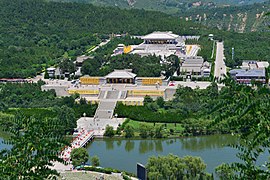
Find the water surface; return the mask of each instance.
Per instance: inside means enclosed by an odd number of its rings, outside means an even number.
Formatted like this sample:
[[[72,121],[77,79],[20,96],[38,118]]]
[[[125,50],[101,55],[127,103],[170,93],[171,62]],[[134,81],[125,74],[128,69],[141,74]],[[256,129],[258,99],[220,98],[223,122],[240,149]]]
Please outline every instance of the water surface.
[[[238,161],[236,156],[237,150],[227,146],[236,142],[236,138],[230,135],[214,135],[212,136],[206,136],[185,138],[163,139],[148,140],[138,139],[126,140],[128,139],[95,139],[87,148],[90,156],[96,155],[100,158],[100,162],[101,166],[106,167],[110,167],[135,173],[136,171],[136,163],[138,162],[143,164],[147,164],[147,160],[150,156],[165,155],[171,153],[182,157],[187,155],[196,156],[200,156],[204,161],[207,165],[207,172],[214,172],[214,168],[224,162],[225,163],[235,162]]]

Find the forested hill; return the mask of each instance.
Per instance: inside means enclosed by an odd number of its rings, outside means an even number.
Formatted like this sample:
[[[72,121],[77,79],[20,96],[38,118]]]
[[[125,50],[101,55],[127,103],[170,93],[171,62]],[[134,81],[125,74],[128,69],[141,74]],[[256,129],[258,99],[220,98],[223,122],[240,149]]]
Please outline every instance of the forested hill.
[[[200,23],[209,27],[216,27],[220,29],[228,31],[243,32],[265,31],[269,31],[270,19],[264,16],[268,12],[270,11],[270,1],[267,2],[250,5],[230,7],[201,9],[194,10],[183,13],[184,12],[178,13],[182,18],[194,21]]]
[[[210,27],[216,27],[223,30],[239,32],[267,31],[266,26],[270,24],[263,15],[270,10],[270,0],[225,0],[227,1],[219,0],[165,0],[167,1],[161,0],[97,0],[52,0],[50,1],[70,2],[91,3],[95,5],[104,6],[110,6],[122,8],[133,9],[140,9],[160,11],[171,14],[181,17],[186,20],[190,20],[201,23]]]
[[[266,1],[268,0],[51,0],[49,1],[68,2],[69,2],[91,3],[95,5],[110,6],[114,6],[122,8],[136,8],[141,9],[143,8],[149,10],[154,10],[163,9],[163,11],[168,12],[172,11],[175,9],[183,7],[185,8],[189,8],[203,6],[215,6],[219,7],[230,6],[239,6],[257,3],[261,3]]]
[[[101,34],[122,33],[127,32],[134,35],[138,34],[142,35],[156,30],[165,31],[170,30],[180,34],[199,34],[204,28],[200,25],[189,22],[182,21],[178,18],[173,17],[159,12],[149,12],[142,10],[120,10],[119,8],[101,7],[96,7],[90,4],[68,3],[47,2],[40,0],[0,0],[0,56],[0,77],[19,77],[23,78],[33,76],[39,71],[57,62],[58,58],[62,56],[67,51],[73,51],[73,54],[78,55],[84,51],[87,45],[90,47],[98,43],[98,38],[94,34],[96,33]]]
[[[13,78],[19,77],[24,78],[37,75],[36,73],[47,67],[58,63],[63,54],[67,54],[73,57],[80,55],[87,49],[100,43],[100,36],[115,33],[128,33],[134,35],[143,35],[155,31],[172,31],[177,34],[188,35],[200,35],[206,39],[209,33],[213,33],[220,39],[225,39],[226,54],[231,66],[239,63],[242,59],[250,59],[269,60],[269,45],[270,33],[257,33],[241,34],[219,31],[215,29],[209,29],[204,26],[188,21],[182,20],[178,17],[158,12],[133,9],[131,10],[122,10],[118,8],[104,7],[97,7],[90,4],[72,3],[60,3],[37,0],[0,0],[0,64],[0,77]],[[230,61],[229,56],[231,47],[235,47],[235,61]]]

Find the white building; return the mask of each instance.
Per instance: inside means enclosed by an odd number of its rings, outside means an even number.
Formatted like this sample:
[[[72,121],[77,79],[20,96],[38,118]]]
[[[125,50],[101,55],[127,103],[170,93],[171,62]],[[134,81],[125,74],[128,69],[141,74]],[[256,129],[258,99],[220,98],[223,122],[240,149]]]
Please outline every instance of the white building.
[[[199,77],[209,77],[210,75],[211,64],[203,59],[203,58],[199,56],[194,56],[196,57],[187,57],[183,63],[182,64],[180,68],[180,74],[186,78],[191,78],[192,76]]]
[[[161,56],[162,58],[167,57],[171,55],[176,55],[180,57],[181,55],[185,55],[186,51],[185,43],[182,37],[171,32],[154,32],[152,33],[142,37],[144,41],[143,43],[134,48],[131,52],[133,54],[138,54],[142,56],[146,56],[151,55]]]
[[[131,49],[130,53],[133,54],[138,54],[141,56],[147,56],[152,55],[161,56],[162,58],[167,57],[171,55],[183,56],[186,54],[186,50],[185,43],[183,37],[180,36],[172,33],[173,32],[161,32],[157,31],[152,33],[145,36],[139,37],[145,41],[139,45],[131,45]],[[123,51],[121,47],[119,47],[114,51],[114,55],[117,55],[123,53]]]
[[[248,60],[245,60],[241,63],[243,64],[239,67],[242,69],[248,70],[253,69],[264,69],[269,67],[269,62],[265,61]]]

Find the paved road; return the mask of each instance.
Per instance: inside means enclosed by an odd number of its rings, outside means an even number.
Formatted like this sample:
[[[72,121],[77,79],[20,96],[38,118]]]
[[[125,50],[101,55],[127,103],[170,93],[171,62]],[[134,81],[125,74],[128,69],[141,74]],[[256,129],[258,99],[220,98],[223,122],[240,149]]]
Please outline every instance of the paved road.
[[[225,76],[222,75],[226,75],[226,66],[224,60],[225,59],[224,54],[224,46],[223,42],[217,42],[216,58],[215,63],[215,67],[214,76],[219,79],[221,79]]]
[[[92,49],[89,53],[96,51],[97,49],[105,45],[110,42],[110,39],[108,39],[104,42],[101,42],[99,45]]]

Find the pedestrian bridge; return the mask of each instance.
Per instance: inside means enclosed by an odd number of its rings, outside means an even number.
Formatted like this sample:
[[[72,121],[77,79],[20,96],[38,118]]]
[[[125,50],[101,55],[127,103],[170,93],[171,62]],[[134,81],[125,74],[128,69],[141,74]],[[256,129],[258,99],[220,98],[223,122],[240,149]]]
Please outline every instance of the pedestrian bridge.
[[[70,145],[70,146],[64,148],[64,149],[61,153],[60,157],[66,161],[66,162],[70,162],[71,161],[70,156],[72,150],[76,148],[85,147],[88,143],[90,141],[94,138],[94,130],[90,131],[82,129],[78,132],[76,137],[74,138],[73,139]]]

